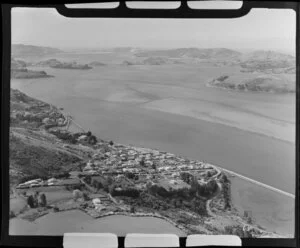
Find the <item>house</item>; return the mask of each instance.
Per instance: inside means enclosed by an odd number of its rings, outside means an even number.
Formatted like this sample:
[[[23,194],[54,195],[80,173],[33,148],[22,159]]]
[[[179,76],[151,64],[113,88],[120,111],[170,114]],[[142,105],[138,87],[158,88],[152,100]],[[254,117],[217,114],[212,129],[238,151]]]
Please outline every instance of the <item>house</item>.
[[[46,181],[49,183],[54,183],[58,181],[58,180],[54,178],[51,178]]]
[[[83,170],[84,171],[88,171],[93,170],[93,169],[91,165],[88,165],[84,167]]]
[[[101,200],[98,198],[94,198],[92,201],[92,202],[94,205],[95,206],[101,204]]]
[[[82,135],[78,137],[77,141],[87,141],[88,136],[86,135]]]

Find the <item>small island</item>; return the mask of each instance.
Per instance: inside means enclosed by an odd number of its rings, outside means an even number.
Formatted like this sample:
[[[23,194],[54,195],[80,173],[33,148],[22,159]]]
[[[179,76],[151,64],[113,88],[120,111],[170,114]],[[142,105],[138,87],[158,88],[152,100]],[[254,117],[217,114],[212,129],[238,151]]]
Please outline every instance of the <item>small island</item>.
[[[87,64],[79,64],[75,61],[71,62],[62,62],[56,59],[47,59],[49,60],[41,61],[35,64],[37,66],[47,66],[52,68],[61,69],[72,69],[83,70],[92,69],[92,67]]]
[[[91,62],[90,61],[89,66],[106,66],[106,64],[98,61],[92,61],[94,62]]]
[[[216,87],[225,89],[241,91],[259,92],[274,93],[295,93],[295,84],[283,75],[277,75],[265,74],[259,75],[255,74],[241,77],[241,75],[237,74],[232,75],[222,75],[214,79],[207,83],[207,87],[208,86]]]

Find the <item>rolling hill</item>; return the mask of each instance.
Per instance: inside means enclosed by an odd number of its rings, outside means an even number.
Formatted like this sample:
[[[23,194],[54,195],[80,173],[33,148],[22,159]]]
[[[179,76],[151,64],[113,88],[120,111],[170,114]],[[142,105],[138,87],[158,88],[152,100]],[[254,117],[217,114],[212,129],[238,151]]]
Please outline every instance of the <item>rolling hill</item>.
[[[37,56],[35,57],[46,55],[50,55],[59,53],[64,52],[61,50],[56,48],[39,46],[30,45],[18,44],[12,44],[11,49],[11,54],[13,57],[20,58],[28,57],[28,56],[32,57]]]

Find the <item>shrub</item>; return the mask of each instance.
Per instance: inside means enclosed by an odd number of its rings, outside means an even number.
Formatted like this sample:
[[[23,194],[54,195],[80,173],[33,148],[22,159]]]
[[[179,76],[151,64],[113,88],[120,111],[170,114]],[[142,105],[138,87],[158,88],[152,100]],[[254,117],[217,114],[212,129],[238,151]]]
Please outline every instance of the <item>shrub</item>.
[[[230,76],[224,75],[222,76],[221,76],[218,78],[216,79],[221,82],[222,82],[228,78]]]
[[[59,212],[59,208],[55,206],[54,208],[53,206],[53,211],[55,212]]]

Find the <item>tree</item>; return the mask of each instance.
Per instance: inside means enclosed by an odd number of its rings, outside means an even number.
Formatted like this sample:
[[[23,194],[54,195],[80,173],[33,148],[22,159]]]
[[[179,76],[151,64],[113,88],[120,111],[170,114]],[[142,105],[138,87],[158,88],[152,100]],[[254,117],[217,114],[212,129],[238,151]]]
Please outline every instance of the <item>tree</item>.
[[[221,177],[220,178],[220,182],[224,184],[225,183],[229,183],[229,181],[228,177],[224,174],[222,173]]]
[[[210,196],[216,192],[218,188],[217,182],[214,180],[210,180],[206,185],[206,194]]]
[[[196,177],[192,177],[192,179],[190,183],[191,187],[190,190],[190,194],[191,196],[195,196],[198,191],[199,185],[198,181],[197,181]]]
[[[84,180],[86,183],[90,185],[91,184],[91,180],[92,180],[90,175],[89,175],[85,177]]]
[[[135,174],[131,172],[126,172],[125,175],[128,179],[134,179],[135,178]]]
[[[82,196],[82,192],[80,190],[76,189],[73,191],[73,197],[76,202],[77,200],[78,199]]]
[[[44,193],[40,195],[39,198],[39,206],[42,207],[46,207],[47,206],[47,202],[45,194]]]
[[[95,179],[93,179],[92,182],[92,186],[98,190],[102,188],[103,188],[103,186],[101,182]]]
[[[231,208],[231,197],[230,186],[229,182],[227,183],[223,183],[222,188],[223,186],[223,194],[225,205],[224,203],[224,208],[225,210],[228,209],[230,210]]]
[[[90,145],[95,145],[97,143],[97,139],[96,136],[92,135],[90,137],[89,135],[88,142]]]
[[[35,191],[33,198],[34,206],[35,208],[38,207],[38,203],[39,199],[38,201],[39,197],[39,192],[37,191]]]
[[[188,184],[192,184],[191,183],[194,177],[189,173],[187,172],[182,172],[180,175],[181,179]]]
[[[145,166],[145,161],[143,157],[140,161],[140,165],[143,166]]]
[[[135,208],[136,207],[132,206],[130,208],[130,213],[135,213]]]
[[[247,223],[249,224],[253,224],[253,221],[251,217],[249,216],[247,219]]]
[[[108,175],[107,181],[108,185],[111,185],[113,182],[113,178],[109,176]]]
[[[35,207],[34,200],[33,196],[31,194],[27,199],[27,204],[28,204],[30,208],[34,208]]]
[[[90,199],[87,193],[85,191],[82,195],[82,196],[84,200],[85,201],[89,201]]]

